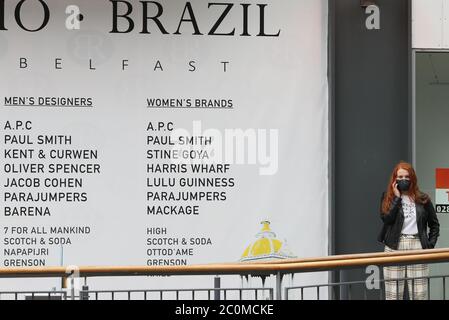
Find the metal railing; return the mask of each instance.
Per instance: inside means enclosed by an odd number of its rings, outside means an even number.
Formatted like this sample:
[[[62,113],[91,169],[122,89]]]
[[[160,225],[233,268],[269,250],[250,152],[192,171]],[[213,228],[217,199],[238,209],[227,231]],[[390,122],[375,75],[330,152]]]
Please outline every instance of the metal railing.
[[[284,298],[288,301],[290,292],[295,291],[300,291],[300,300],[304,300],[305,290],[310,289],[316,292],[316,299],[320,301],[320,288],[329,288],[335,292],[343,287],[347,287],[348,299],[352,299],[351,295],[353,287],[358,285],[363,288],[363,300],[368,300],[368,289],[366,286],[366,281],[352,281],[348,282],[342,282],[316,285],[284,287],[285,294]],[[392,282],[396,284],[397,291],[396,294],[399,295],[399,283],[404,281],[404,293],[405,291],[405,282],[411,282],[411,287],[414,288],[415,280],[426,279],[427,281],[428,292],[427,297],[430,301],[430,297],[431,279],[442,279],[442,300],[447,300],[446,289],[446,278],[449,278],[449,275],[442,275],[419,277],[415,277],[413,278],[409,277],[390,279],[387,280],[383,279],[375,280],[379,288],[378,292],[379,296],[378,295],[379,300],[385,299],[385,293],[381,284],[385,284],[385,282]],[[414,294],[415,290],[410,290],[412,294],[410,299],[414,301]]]
[[[304,291],[311,289],[316,290],[316,299],[320,299],[320,288],[328,288],[330,293],[341,288],[363,285],[366,281],[344,282],[300,286],[282,287],[282,279],[285,275],[301,273],[331,271],[377,266],[406,265],[427,263],[431,264],[436,263],[449,262],[449,248],[439,249],[387,252],[331,256],[300,259],[288,259],[277,261],[230,263],[180,266],[81,266],[76,268],[77,276],[85,279],[95,277],[136,276],[162,276],[225,275],[256,276],[275,276],[276,281],[273,288],[221,288],[201,289],[197,288],[177,289],[110,290],[91,290],[86,286],[80,291],[78,297],[72,292],[65,293],[52,291],[18,292],[0,292],[0,299],[9,295],[14,298],[18,298],[27,294],[26,298],[59,296],[63,299],[97,299],[101,296],[108,294],[110,299],[120,298],[133,299],[140,293],[139,299],[145,299],[155,293],[158,299],[180,299],[180,293],[190,292],[191,296],[189,299],[211,299],[214,292],[214,299],[226,299],[228,292],[237,292],[239,300],[243,298],[242,293],[256,292],[254,299],[258,299],[257,292],[264,292],[263,299],[288,299],[292,297],[292,292],[300,290],[301,294],[300,299],[304,299]],[[35,267],[31,268],[0,268],[0,278],[20,278],[29,277],[36,278],[40,277],[69,279],[75,271],[65,267]],[[444,294],[446,300],[445,282],[448,275],[428,277],[428,280],[441,278],[443,282]],[[202,292],[206,293],[207,298],[198,296]],[[381,284],[386,280],[378,279]],[[167,294],[174,293],[174,297]],[[379,298],[383,298],[381,292]],[[330,294],[331,299],[335,296]]]
[[[67,291],[4,291],[0,291],[0,300],[67,300]]]
[[[166,298],[173,300],[179,300],[182,298],[192,300],[226,300],[229,292],[238,292],[238,300],[243,300],[243,293],[250,293],[251,295],[250,300],[273,300],[273,288],[201,288],[199,289],[156,289],[134,290],[84,290],[80,291],[80,297],[84,296],[86,300],[98,300],[102,298],[113,300],[117,299],[124,300],[132,300],[136,298],[140,300],[150,300],[152,292],[154,294],[153,299],[163,300]],[[182,293],[187,293],[190,295],[181,296]],[[204,296],[198,295],[205,292]],[[268,296],[265,295],[267,292]],[[169,295],[171,293],[174,295]]]

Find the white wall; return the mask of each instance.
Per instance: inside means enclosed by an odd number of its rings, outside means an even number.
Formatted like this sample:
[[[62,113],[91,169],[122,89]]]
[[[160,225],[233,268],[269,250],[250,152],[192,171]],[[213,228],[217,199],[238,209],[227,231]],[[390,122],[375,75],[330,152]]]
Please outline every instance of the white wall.
[[[449,1],[445,0],[412,0],[412,48],[449,49]]]

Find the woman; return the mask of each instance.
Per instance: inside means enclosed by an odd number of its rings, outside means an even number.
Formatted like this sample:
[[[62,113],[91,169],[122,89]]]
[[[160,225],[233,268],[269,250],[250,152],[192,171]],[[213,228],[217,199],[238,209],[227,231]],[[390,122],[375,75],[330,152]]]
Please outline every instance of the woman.
[[[415,171],[409,163],[401,162],[393,169],[387,191],[383,193],[381,203],[381,218],[384,224],[378,240],[385,244],[385,251],[430,249],[435,247],[439,234],[439,224],[436,213],[429,196],[419,190]],[[386,281],[394,279],[428,277],[429,269],[427,264],[404,266],[390,266],[384,268],[386,300],[403,300],[404,286],[404,281]],[[427,279],[408,280],[408,290],[410,299],[428,299]]]

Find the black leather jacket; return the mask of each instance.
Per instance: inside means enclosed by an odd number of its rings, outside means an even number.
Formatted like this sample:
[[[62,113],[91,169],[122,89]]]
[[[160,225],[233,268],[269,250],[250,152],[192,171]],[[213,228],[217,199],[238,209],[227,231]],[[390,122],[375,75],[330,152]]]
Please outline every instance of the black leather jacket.
[[[394,250],[397,250],[404,221],[404,214],[402,208],[402,199],[398,197],[394,198],[390,206],[389,212],[385,215],[382,211],[382,202],[385,196],[385,192],[383,192],[381,200],[381,206],[380,213],[383,223],[383,227],[378,237],[378,241],[384,244]],[[427,195],[422,195],[429,200],[423,204],[416,202],[416,213],[418,233],[423,249],[431,249],[435,247],[439,234],[439,224],[437,216],[431,200]]]

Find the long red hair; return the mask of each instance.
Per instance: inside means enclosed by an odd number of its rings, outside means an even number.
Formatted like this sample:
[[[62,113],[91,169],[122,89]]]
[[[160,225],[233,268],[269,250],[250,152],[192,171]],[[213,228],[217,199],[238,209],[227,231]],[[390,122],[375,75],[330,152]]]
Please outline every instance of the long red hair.
[[[404,169],[409,173],[410,179],[410,189],[408,190],[408,194],[414,202],[423,203],[427,203],[428,197],[419,190],[418,186],[416,173],[412,165],[406,162],[401,161],[395,166],[391,175],[387,189],[387,191],[382,203],[382,213],[388,213],[389,211],[390,205],[394,197],[395,197],[393,189],[393,184],[397,178],[397,173],[399,169]]]

